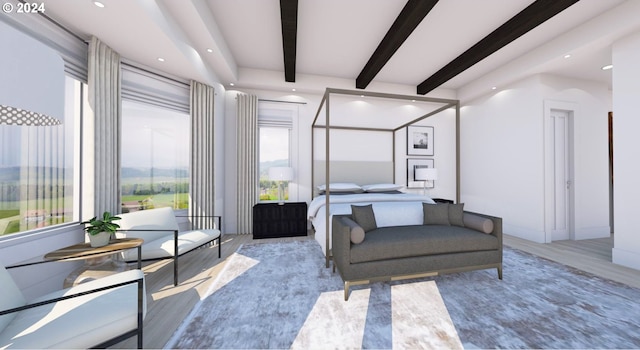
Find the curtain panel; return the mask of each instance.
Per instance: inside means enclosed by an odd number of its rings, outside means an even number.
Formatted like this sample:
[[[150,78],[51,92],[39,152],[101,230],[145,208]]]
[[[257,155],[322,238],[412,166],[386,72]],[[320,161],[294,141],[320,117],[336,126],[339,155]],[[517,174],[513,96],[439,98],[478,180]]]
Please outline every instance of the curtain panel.
[[[252,234],[252,213],[253,207],[258,201],[258,183],[259,179],[258,170],[258,101],[256,95],[238,94],[237,99],[237,171],[238,185],[237,208],[237,231],[241,234]]]
[[[120,55],[95,37],[92,37],[89,46],[88,75],[88,98],[93,115],[85,119],[85,142],[84,152],[85,170],[94,172],[85,178],[92,178],[85,188],[86,192],[83,197],[89,200],[93,199],[93,205],[84,207],[83,216],[88,217],[101,214],[106,211],[113,213],[119,213],[121,209],[120,186],[120,177],[121,161],[120,157],[121,139],[121,90]]]
[[[214,211],[215,194],[214,183],[214,161],[215,157],[214,148],[214,101],[215,93],[213,87],[192,80],[190,95],[191,139],[190,152],[191,156],[190,165],[190,193],[189,212],[193,226],[202,229],[215,228]]]

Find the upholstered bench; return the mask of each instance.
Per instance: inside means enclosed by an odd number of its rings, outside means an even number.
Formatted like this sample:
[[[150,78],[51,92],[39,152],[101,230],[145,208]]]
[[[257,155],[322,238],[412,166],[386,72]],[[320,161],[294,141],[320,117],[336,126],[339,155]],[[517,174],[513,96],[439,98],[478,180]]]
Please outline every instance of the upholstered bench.
[[[121,226],[116,233],[116,238],[124,238],[129,237],[142,238],[144,242],[141,248],[141,254],[142,261],[146,261],[166,259],[173,259],[174,271],[174,285],[178,285],[178,257],[217,240],[218,246],[218,258],[221,258],[221,218],[216,216],[218,222],[216,227],[204,229],[197,229],[180,231],[177,221],[172,208],[166,207],[156,209],[136,211],[117,215],[122,219],[116,222]],[[137,261],[137,248],[122,252],[123,260],[128,262]]]
[[[2,289],[0,296],[0,349],[10,348],[25,349],[64,348],[75,348],[108,347],[134,335],[138,335],[138,348],[142,348],[143,320],[146,313],[146,300],[144,276],[141,270],[130,270],[81,284],[71,288],[56,291],[27,302],[11,276],[5,268],[0,265],[0,285]]]

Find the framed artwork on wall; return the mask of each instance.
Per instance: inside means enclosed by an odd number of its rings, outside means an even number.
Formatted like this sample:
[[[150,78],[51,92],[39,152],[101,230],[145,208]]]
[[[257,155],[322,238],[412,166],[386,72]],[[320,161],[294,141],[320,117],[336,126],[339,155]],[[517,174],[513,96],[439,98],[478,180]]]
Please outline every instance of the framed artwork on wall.
[[[407,126],[407,155],[432,156],[434,155],[434,128],[430,126]]]
[[[426,159],[408,158],[407,161],[407,188],[424,188],[424,181],[415,181],[415,175],[416,169],[423,168],[434,168],[434,159]],[[434,186],[433,181],[430,181],[426,188],[433,188]]]

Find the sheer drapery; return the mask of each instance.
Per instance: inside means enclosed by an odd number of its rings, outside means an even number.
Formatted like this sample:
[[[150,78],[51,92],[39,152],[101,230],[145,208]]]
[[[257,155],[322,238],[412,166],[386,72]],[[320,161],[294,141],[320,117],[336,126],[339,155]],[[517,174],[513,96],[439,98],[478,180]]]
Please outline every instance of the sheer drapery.
[[[85,218],[102,214],[105,210],[114,213],[119,213],[121,209],[120,188],[120,176],[121,162],[120,158],[121,138],[121,90],[120,55],[95,37],[92,37],[89,47],[88,78],[88,94],[89,104],[93,112],[88,114],[84,122],[84,139],[85,143],[83,160],[85,169],[89,170],[88,174],[94,176],[85,176],[84,197],[87,202],[83,207],[83,214]]]
[[[190,151],[191,155],[190,168],[190,195],[189,210],[192,222],[195,227],[202,229],[215,228],[214,213],[214,204],[215,200],[214,181],[214,99],[215,95],[213,87],[197,82],[192,80],[190,96],[191,138]]]
[[[257,141],[258,125],[257,96],[253,95],[238,94],[237,99],[237,168],[238,185],[237,206],[237,231],[241,234],[248,234],[252,233],[252,213],[253,207],[258,201],[258,145]]]

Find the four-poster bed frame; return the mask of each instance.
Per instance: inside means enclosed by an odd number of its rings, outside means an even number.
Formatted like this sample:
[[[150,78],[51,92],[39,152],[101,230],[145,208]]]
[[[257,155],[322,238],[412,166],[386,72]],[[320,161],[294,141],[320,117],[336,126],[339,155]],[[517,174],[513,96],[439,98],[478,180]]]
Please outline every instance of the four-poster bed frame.
[[[455,161],[456,175],[456,202],[460,202],[460,104],[458,100],[406,95],[372,92],[361,90],[351,90],[326,88],[312,124],[312,167],[311,171],[312,175],[311,195],[313,199],[316,187],[315,170],[315,137],[314,129],[325,129],[325,172],[324,177],[326,186],[325,197],[325,226],[326,230],[325,237],[326,242],[325,249],[326,266],[328,269],[331,250],[329,242],[330,204],[331,163],[330,158],[330,130],[350,130],[384,132],[392,132],[392,177],[395,184],[395,162],[396,132],[427,118],[435,115],[450,108],[455,108],[455,133],[456,157]],[[441,107],[417,117],[394,128],[377,128],[331,125],[330,110],[331,94],[362,97],[362,96],[394,100],[403,100],[441,104]],[[324,107],[325,113],[325,120],[324,125],[318,125],[320,113]]]

